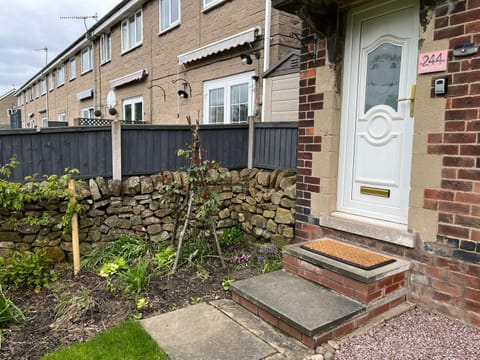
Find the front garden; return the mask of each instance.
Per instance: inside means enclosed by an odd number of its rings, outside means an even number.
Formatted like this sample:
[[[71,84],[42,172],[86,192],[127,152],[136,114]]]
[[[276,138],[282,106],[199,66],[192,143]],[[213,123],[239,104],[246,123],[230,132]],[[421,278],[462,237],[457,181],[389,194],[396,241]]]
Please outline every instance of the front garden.
[[[228,172],[216,163],[204,159],[199,144],[197,129],[192,125],[193,145],[177,152],[191,164],[184,172],[162,174],[149,177],[128,179],[123,182],[90,181],[90,187],[77,181],[77,193],[71,191],[74,171],[67,170],[64,176],[31,177],[23,184],[8,182],[8,176],[17,164],[15,160],[0,168],[0,359],[37,359],[62,346],[85,341],[128,320],[139,319],[205,301],[230,297],[229,288],[233,281],[282,268],[280,253],[274,242],[280,246],[293,236],[294,178],[291,173],[276,172],[269,174],[256,171]],[[75,237],[80,238],[81,270],[75,265]],[[79,229],[74,225],[78,214]]]

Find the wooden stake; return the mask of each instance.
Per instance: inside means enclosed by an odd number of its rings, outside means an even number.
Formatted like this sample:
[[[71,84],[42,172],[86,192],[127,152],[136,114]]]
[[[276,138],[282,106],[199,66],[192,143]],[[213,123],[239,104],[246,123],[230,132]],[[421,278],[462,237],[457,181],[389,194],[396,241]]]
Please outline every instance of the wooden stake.
[[[73,255],[74,271],[74,275],[78,274],[80,270],[80,261],[79,238],[78,215],[79,214],[75,213],[72,216],[71,224],[72,230],[72,247]],[[71,194],[70,202],[74,206],[77,202],[75,191],[75,180],[70,179],[69,184],[69,190]]]

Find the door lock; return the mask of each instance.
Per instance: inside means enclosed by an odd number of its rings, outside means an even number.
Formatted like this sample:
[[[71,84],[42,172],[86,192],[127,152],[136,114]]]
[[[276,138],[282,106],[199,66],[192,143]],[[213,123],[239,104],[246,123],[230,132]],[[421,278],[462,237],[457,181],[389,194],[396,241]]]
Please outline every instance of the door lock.
[[[397,102],[408,101],[410,101],[410,111],[409,116],[413,118],[414,116],[415,95],[416,90],[416,86],[414,83],[411,88],[411,92],[410,97],[406,98],[401,98],[397,99]]]

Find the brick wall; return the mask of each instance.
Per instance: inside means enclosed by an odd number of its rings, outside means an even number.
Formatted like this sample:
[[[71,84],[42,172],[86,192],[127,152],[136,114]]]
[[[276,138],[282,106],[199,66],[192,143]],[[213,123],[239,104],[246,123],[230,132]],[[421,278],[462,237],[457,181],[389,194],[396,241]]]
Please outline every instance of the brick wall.
[[[479,112],[480,102],[480,55],[461,57],[454,57],[450,51],[447,77],[450,85],[448,90],[444,121],[444,132],[428,134],[428,153],[442,156],[441,184],[439,188],[426,189],[424,193],[424,208],[438,211],[438,244],[441,248],[442,254],[471,262],[480,263],[480,116]],[[475,0],[455,2],[455,8],[449,12],[448,4],[435,9],[435,25],[434,40],[448,39],[450,49],[460,44],[480,41],[480,2]]]
[[[421,145],[432,159],[441,157],[442,168],[438,187],[422,188],[420,195],[424,208],[438,213],[436,242],[429,242],[420,235],[416,247],[411,249],[348,233],[322,227],[317,214],[312,214],[312,209],[319,205],[313,201],[325,184],[325,178],[314,176],[319,168],[328,165],[313,161],[315,156],[325,151],[325,136],[320,136],[315,129],[318,119],[315,112],[325,107],[325,94],[317,90],[322,80],[319,74],[326,65],[324,41],[320,39],[316,63],[312,60],[313,35],[307,27],[303,32],[305,38],[302,50],[302,63],[300,80],[299,135],[298,156],[296,224],[295,240],[300,241],[310,240],[324,235],[336,237],[349,242],[410,260],[412,265],[409,300],[473,325],[480,326],[480,246],[480,54],[464,57],[454,57],[450,50],[447,74],[431,74],[431,98],[435,97],[432,86],[436,78],[448,76],[449,87],[442,119],[443,131],[430,132]],[[449,50],[461,43],[473,42],[480,43],[480,1],[476,0],[454,1],[454,9],[449,9],[448,3],[442,3],[434,10],[433,25],[433,41],[448,41]],[[417,134],[418,139],[422,138],[423,134]],[[426,119],[418,118],[421,123]]]
[[[301,65],[299,99],[299,112],[297,160],[297,177],[296,236],[296,240],[311,239],[311,232],[307,224],[310,219],[311,210],[312,193],[320,193],[320,178],[313,175],[313,153],[322,151],[322,137],[316,134],[314,126],[314,119],[315,111],[323,109],[324,94],[316,91],[317,79],[317,69],[326,65],[326,51],[324,39],[317,39],[308,27],[304,27],[302,31],[303,38],[301,56]],[[313,54],[316,47],[317,53]]]

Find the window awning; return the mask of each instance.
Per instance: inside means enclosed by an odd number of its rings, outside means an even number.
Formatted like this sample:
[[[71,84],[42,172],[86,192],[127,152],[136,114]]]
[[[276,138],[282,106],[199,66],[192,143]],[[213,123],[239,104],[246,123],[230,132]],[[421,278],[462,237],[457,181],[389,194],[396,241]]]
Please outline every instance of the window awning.
[[[142,69],[140,70],[135,72],[116,79],[110,81],[110,88],[114,88],[122,86],[131,82],[140,80],[147,76],[148,74],[148,70],[146,69]]]
[[[79,100],[79,101],[87,99],[93,97],[93,92],[95,91],[91,88],[84,91],[80,92],[76,94],[77,100]]]
[[[178,62],[180,64],[184,64],[207,57],[214,54],[233,48],[240,46],[244,44],[254,42],[257,36],[260,32],[260,28],[256,27],[244,31],[234,35],[215,42],[211,43],[207,45],[177,56]]]

